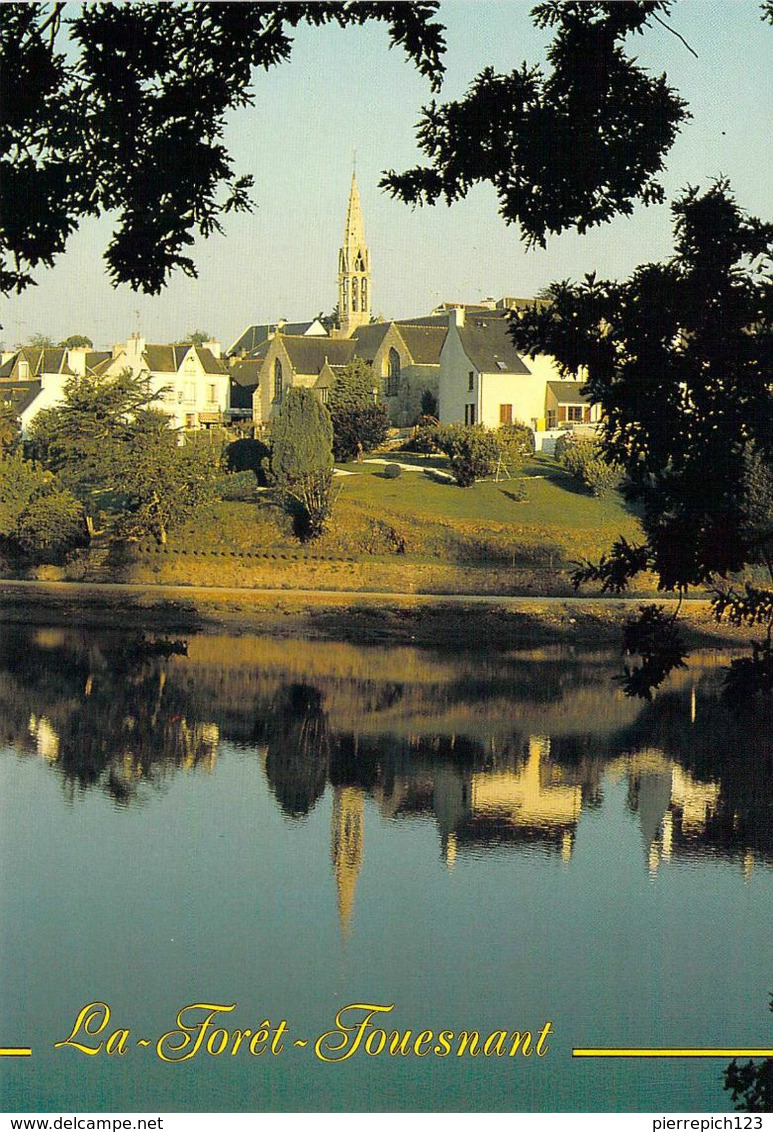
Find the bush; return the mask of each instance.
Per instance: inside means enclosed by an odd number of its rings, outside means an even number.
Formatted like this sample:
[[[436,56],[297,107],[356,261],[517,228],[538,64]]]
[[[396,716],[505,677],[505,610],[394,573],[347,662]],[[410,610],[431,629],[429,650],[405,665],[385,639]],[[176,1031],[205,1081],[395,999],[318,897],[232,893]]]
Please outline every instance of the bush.
[[[216,494],[221,500],[231,502],[254,502],[256,498],[256,478],[254,470],[235,471],[225,476],[219,477],[214,483]],[[265,472],[262,476],[265,480]]]
[[[383,474],[386,478],[395,479],[400,477],[402,470],[399,464],[388,464],[384,467]]]
[[[495,434],[481,425],[465,426],[452,425],[442,427],[440,431],[440,444],[448,456],[451,470],[459,486],[470,486],[477,480],[493,473],[500,455],[500,449]]]
[[[611,464],[606,461],[601,444],[596,440],[589,438],[561,437],[556,445],[555,457],[573,477],[590,489],[593,495],[599,497],[619,486],[622,474],[619,465]]]
[[[519,466],[524,460],[534,455],[535,449],[535,441],[534,434],[531,428],[519,422],[507,425],[501,425],[496,431],[496,436],[500,451],[503,460],[510,468]]]
[[[333,431],[333,448],[335,459],[341,461],[347,461],[356,457],[361,447],[363,451],[373,450],[385,441],[389,431],[389,415],[385,406],[372,404],[350,408],[345,407],[335,408],[331,411],[331,416]]]
[[[51,490],[32,499],[19,519],[15,534],[15,540],[23,551],[42,559],[59,561],[70,551],[89,542],[83,506],[69,492],[62,490]]]
[[[440,443],[441,429],[436,423],[420,422],[410,437],[400,446],[400,450],[410,452],[429,455],[441,452],[442,448]]]
[[[270,448],[262,441],[251,438],[243,438],[230,443],[225,452],[224,462],[228,471],[236,473],[251,471],[260,486],[267,486],[267,480],[265,468],[265,462],[270,459]]]
[[[312,391],[300,386],[288,390],[272,430],[271,473],[282,495],[285,508],[292,517],[295,533],[303,541],[314,539],[323,533],[332,513],[332,497],[333,435],[330,414]]]

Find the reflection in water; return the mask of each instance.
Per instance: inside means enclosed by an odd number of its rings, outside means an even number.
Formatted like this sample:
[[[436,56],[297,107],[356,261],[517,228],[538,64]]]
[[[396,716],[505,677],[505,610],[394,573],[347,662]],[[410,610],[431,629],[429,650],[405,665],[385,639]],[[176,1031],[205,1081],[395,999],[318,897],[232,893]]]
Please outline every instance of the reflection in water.
[[[697,657],[653,702],[637,703],[610,688],[611,659],[603,655],[574,656],[548,650],[517,656],[445,658],[408,649],[370,650],[344,645],[303,645],[250,638],[203,637],[182,643],[49,631],[7,633],[0,644],[0,691],[5,743],[21,754],[36,753],[61,776],[71,798],[77,790],[103,789],[120,805],[135,803],[178,771],[211,771],[223,740],[257,752],[277,804],[288,818],[302,822],[332,787],[331,856],[342,934],[350,932],[367,831],[365,800],[369,798],[384,821],[434,820],[442,859],[450,869],[466,855],[536,852],[570,862],[583,813],[599,809],[606,787],[626,781],[628,809],[638,820],[646,866],[652,874],[675,857],[719,853],[737,860],[748,876],[756,860],[773,861],[773,816],[768,792],[773,754],[769,717],[732,715],[719,696],[723,658]]]

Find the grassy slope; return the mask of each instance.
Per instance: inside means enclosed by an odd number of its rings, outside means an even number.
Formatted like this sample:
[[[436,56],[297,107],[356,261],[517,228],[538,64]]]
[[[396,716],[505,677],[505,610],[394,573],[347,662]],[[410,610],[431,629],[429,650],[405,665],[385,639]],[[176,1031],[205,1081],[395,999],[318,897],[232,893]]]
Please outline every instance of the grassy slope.
[[[332,530],[313,546],[320,553],[393,555],[396,538],[405,540],[405,561],[446,561],[469,565],[504,564],[510,563],[562,565],[586,556],[597,557],[620,534],[634,540],[642,535],[638,522],[615,492],[600,501],[579,489],[573,480],[550,460],[539,456],[528,464],[521,479],[477,483],[471,489],[437,481],[420,472],[404,472],[396,481],[384,478],[380,464],[349,465],[347,469],[358,474],[335,478],[337,496]],[[262,493],[255,503],[220,503],[208,519],[201,518],[171,534],[170,545],[239,549],[299,549],[281,515]],[[443,461],[426,461],[430,467],[442,467]]]

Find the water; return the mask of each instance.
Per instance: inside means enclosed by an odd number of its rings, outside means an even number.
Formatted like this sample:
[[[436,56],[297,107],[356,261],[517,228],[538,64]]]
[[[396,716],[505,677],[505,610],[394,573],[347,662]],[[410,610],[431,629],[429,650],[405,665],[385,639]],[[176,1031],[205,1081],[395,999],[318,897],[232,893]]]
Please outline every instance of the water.
[[[5,629],[0,640],[0,789],[3,877],[0,893],[0,1044],[31,1046],[32,1058],[0,1060],[4,1110],[237,1111],[289,1110],[724,1111],[732,1106],[721,1080],[727,1060],[573,1060],[573,1047],[771,1046],[773,839],[771,718],[762,711],[732,714],[719,700],[723,658],[699,655],[648,704],[625,698],[612,680],[620,665],[614,654],[550,651],[457,657],[408,649],[202,636],[187,639],[187,657],[129,635]],[[349,1058],[325,1063],[313,1051],[341,1008],[356,1003],[394,1008],[372,1024],[390,1031],[433,1031],[427,1056],[371,1055],[361,1046]],[[155,1049],[182,1007],[199,1003],[235,1007],[212,1022],[230,1034],[185,1061],[162,1061]],[[533,1045],[549,1021],[540,1056],[456,1056],[431,1053],[442,1030],[496,1033],[530,1030]],[[53,1043],[67,1038],[81,1008],[100,1001],[110,1007],[111,1019],[100,1034],[73,1039],[94,1048],[115,1030],[128,1030],[124,1053],[88,1055]],[[252,1057],[247,1042],[232,1055],[233,1032],[264,1025],[284,1048]],[[190,1011],[182,1019],[192,1030],[206,1012]],[[364,1011],[343,1015],[352,1026]]]

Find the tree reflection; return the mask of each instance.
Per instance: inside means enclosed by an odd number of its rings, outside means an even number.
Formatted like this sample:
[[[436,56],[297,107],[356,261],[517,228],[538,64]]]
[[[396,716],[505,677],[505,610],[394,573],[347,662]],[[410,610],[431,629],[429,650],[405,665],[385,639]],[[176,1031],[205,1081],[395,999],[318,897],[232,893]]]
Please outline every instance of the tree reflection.
[[[734,1059],[724,1071],[724,1089],[730,1092],[736,1111],[764,1113],[773,1112],[773,1058],[768,1058],[759,1062],[749,1061],[741,1065]],[[769,1006],[773,1012],[773,997]]]

